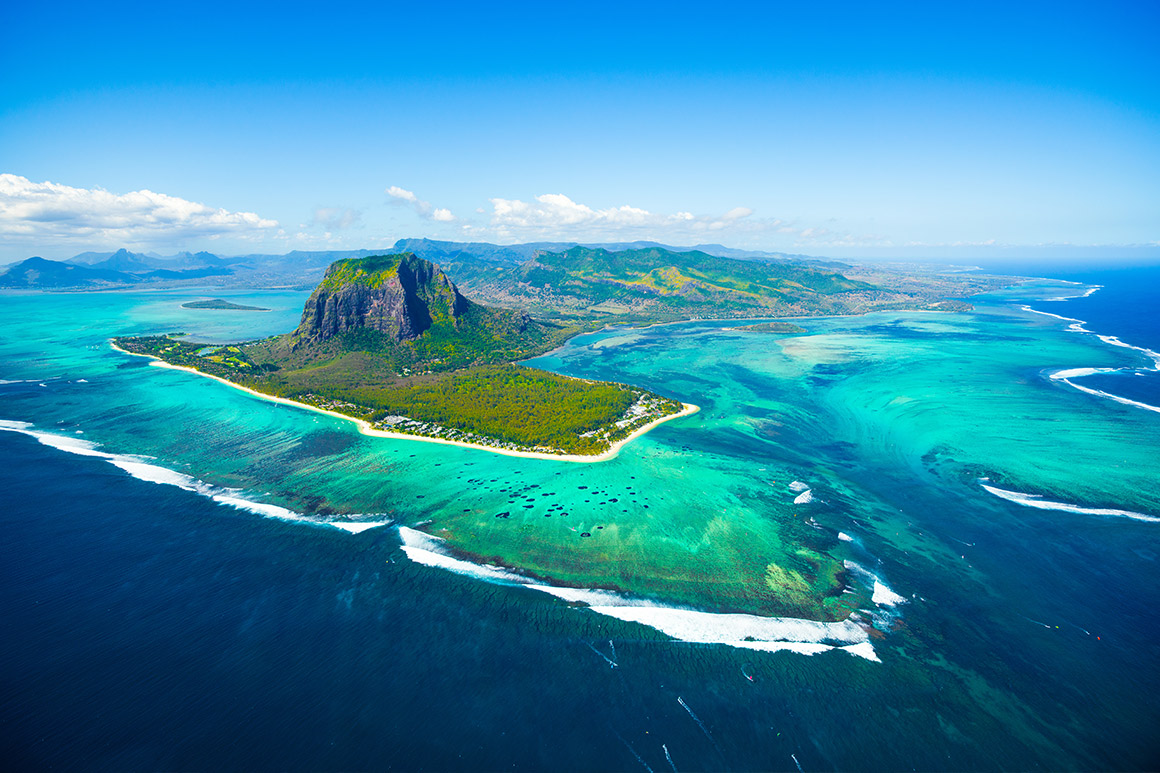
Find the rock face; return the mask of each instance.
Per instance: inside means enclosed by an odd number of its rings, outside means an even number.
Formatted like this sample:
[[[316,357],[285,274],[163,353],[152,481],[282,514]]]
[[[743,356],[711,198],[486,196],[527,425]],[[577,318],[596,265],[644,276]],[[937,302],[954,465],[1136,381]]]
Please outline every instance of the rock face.
[[[301,322],[294,334],[295,347],[320,343],[353,329],[366,328],[376,330],[398,341],[417,340],[435,321],[446,320],[456,324],[471,304],[437,266],[410,253],[336,261],[329,267],[323,280],[305,304]]]

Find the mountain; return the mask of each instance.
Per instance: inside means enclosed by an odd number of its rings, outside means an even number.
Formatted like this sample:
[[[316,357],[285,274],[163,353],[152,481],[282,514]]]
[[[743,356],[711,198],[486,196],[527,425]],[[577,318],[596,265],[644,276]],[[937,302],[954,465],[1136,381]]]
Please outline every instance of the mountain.
[[[321,342],[351,330],[362,328],[378,331],[397,341],[411,341],[417,339],[437,321],[445,319],[456,325],[470,304],[433,263],[406,254],[342,260],[331,265],[322,281],[306,302],[301,323],[293,335],[298,346]]]
[[[690,247],[679,247],[653,241],[615,242],[535,242],[505,245],[500,245],[483,242],[455,242],[439,241],[423,238],[410,238],[397,240],[393,248],[397,252],[410,251],[423,258],[437,262],[446,270],[448,262],[470,258],[492,263],[523,263],[541,252],[561,252],[578,246],[615,252],[634,250],[658,249],[673,252],[685,252],[698,251],[712,256],[752,260],[783,260],[801,262],[829,263],[811,256],[731,248],[718,244],[703,244]],[[845,264],[831,263],[836,266]]]
[[[59,261],[48,260],[41,257],[33,257],[9,267],[0,277],[0,288],[25,288],[29,289],[79,287],[94,287],[137,282],[137,277],[119,271],[76,265]]]
[[[132,273],[142,273],[160,267],[160,263],[142,254],[133,253],[123,248],[117,251],[107,258],[99,262],[92,264],[91,268]]]
[[[135,273],[141,273],[156,269],[171,270],[227,266],[236,263],[239,259],[223,258],[208,252],[191,253],[187,251],[166,257],[150,253],[136,253],[122,248],[114,252],[84,252],[69,258],[66,262],[74,265]]]
[[[222,267],[232,265],[241,261],[235,258],[223,258],[205,251],[194,253],[184,251],[164,259],[164,267],[174,269],[189,269],[213,267]]]
[[[294,332],[259,341],[216,347],[159,335],[114,340],[119,348],[198,370],[254,389],[367,421],[376,428],[514,450],[532,450],[542,453],[598,454],[653,420],[682,411],[681,403],[626,385],[579,380],[514,364],[554,348],[581,329],[535,321],[521,311],[491,308],[465,298],[437,265],[408,253],[339,260],[333,263],[304,306],[300,324]]]
[[[88,266],[98,263],[112,257],[113,252],[102,252],[86,251],[69,258],[66,262],[77,265]]]
[[[327,367],[342,369],[356,360],[377,373],[400,372],[403,368],[441,371],[489,363],[509,362],[539,353],[563,336],[563,328],[535,321],[521,311],[488,307],[466,299],[437,265],[408,253],[339,260],[332,264],[305,304],[299,327],[290,334],[262,343],[266,353],[255,360],[293,367],[328,362]]]
[[[142,280],[155,281],[181,281],[197,279],[203,279],[209,277],[220,277],[232,275],[234,271],[230,268],[216,267],[203,267],[205,268],[185,269],[180,270],[160,269],[152,270],[142,274],[133,274]]]
[[[501,305],[523,307],[545,316],[591,322],[615,317],[618,322],[650,322],[697,318],[796,316],[857,313],[887,302],[901,302],[907,297],[866,282],[852,280],[832,270],[793,262],[742,260],[718,257],[700,251],[676,252],[658,247],[621,251],[577,246],[561,252],[542,253],[514,269],[496,273],[489,279],[473,278],[471,289],[474,296]]]
[[[149,283],[196,280],[232,274],[232,269],[217,267],[183,270],[153,269],[139,261],[141,256],[122,250],[102,261],[88,266],[66,262],[49,260],[39,257],[33,257],[9,267],[0,277],[0,288],[51,289],[93,289]],[[114,266],[132,267],[132,271],[118,269]]]
[[[508,245],[500,245],[482,242],[454,242],[440,241],[423,238],[409,238],[397,240],[393,248],[396,253],[411,252],[417,256],[438,263],[445,271],[449,263],[467,259],[484,262],[517,265],[533,257],[538,250],[566,249],[575,243],[532,243]]]

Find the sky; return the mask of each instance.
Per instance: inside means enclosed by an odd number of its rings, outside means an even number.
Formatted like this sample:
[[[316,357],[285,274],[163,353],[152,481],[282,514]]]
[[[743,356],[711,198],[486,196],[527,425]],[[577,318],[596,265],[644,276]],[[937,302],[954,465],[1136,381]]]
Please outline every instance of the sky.
[[[0,262],[124,247],[163,254],[204,249],[221,254],[386,247],[406,237],[489,242],[653,240],[848,258],[1128,258],[1160,260],[1160,4],[1149,2],[892,3],[373,3],[312,4],[0,3]]]

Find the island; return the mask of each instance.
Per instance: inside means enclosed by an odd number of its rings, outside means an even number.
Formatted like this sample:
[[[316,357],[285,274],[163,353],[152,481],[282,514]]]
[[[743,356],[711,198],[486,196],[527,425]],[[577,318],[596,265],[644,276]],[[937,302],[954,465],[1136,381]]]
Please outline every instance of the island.
[[[807,332],[806,329],[795,324],[778,320],[773,321],[743,326],[739,326],[733,329],[742,331],[787,334],[803,334]]]
[[[993,277],[902,274],[820,262],[741,260],[656,247],[615,251],[577,246],[560,252],[538,251],[517,267],[502,268],[458,249],[450,262],[481,303],[468,299],[440,266],[410,251],[333,260],[306,303],[295,331],[262,340],[213,347],[181,340],[175,335],[115,339],[117,348],[222,380],[253,393],[356,420],[364,432],[463,444],[497,451],[590,461],[609,458],[627,441],[663,421],[691,413],[697,408],[634,386],[572,378],[518,364],[554,349],[573,336],[613,325],[645,325],[697,319],[754,319],[743,331],[799,335],[806,330],[780,318],[856,314],[885,309],[957,310],[970,307],[962,298],[997,286]],[[187,308],[261,310],[215,299],[182,304]]]
[[[215,347],[187,342],[170,335],[116,338],[113,345],[125,352],[152,357],[163,364],[210,376],[264,397],[289,402],[356,421],[365,433],[463,444],[501,452],[586,461],[609,458],[626,442],[664,421],[694,412],[697,408],[634,386],[577,379],[521,365],[517,362],[550,351],[583,329],[535,320],[522,312],[485,306],[466,299],[436,265],[408,253],[335,261],[305,304],[300,325],[292,332],[262,340]]]
[[[260,307],[237,304],[220,298],[216,299],[199,301],[192,301],[181,304],[181,308],[194,309],[230,310],[237,311],[251,311],[266,312],[271,310],[269,309]]]

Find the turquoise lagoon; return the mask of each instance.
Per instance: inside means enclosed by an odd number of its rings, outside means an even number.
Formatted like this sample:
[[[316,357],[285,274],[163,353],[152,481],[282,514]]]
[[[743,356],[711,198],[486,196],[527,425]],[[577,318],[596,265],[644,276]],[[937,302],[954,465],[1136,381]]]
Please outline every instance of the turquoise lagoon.
[[[1156,623],[1152,618],[1160,507],[1160,414],[1081,391],[1052,374],[1083,369],[1154,367],[1148,354],[1067,329],[1070,322],[1027,309],[1072,287],[1040,280],[980,299],[974,313],[899,312],[800,321],[808,333],[794,336],[736,330],[742,323],[701,322],[603,332],[578,338],[532,364],[575,376],[633,383],[702,407],[700,413],[660,426],[606,462],[589,464],[523,459],[438,444],[365,437],[352,423],[258,399],[196,375],[154,367],[108,347],[111,336],[180,331],[213,343],[264,337],[295,326],[305,292],[231,293],[227,300],[271,308],[271,313],[181,309],[191,292],[5,295],[0,325],[0,421],[62,452],[112,461],[128,476],[206,496],[279,529],[298,519],[299,540],[345,541],[354,557],[371,549],[416,577],[459,577],[485,617],[515,605],[558,605],[552,625],[620,639],[623,672],[634,641],[645,673],[677,672],[685,685],[714,685],[695,707],[713,730],[690,748],[690,766],[787,767],[801,759],[833,767],[1145,767],[1154,760]],[[647,743],[646,724],[626,723],[610,747],[664,765]],[[776,733],[788,710],[798,728],[792,743]],[[752,692],[736,676],[743,667],[762,684]],[[816,592],[836,577],[844,583],[822,601]],[[545,589],[534,603],[520,584]],[[908,739],[883,749],[884,736]],[[611,768],[636,763],[609,756]],[[794,621],[828,619],[827,628]]]

